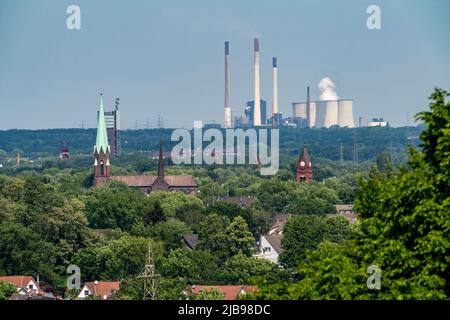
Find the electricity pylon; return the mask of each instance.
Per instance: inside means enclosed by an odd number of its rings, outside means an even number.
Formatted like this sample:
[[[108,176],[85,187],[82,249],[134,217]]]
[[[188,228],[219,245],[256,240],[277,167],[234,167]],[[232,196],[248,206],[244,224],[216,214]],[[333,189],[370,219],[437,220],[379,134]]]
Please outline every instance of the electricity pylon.
[[[144,279],[144,291],[143,300],[156,300],[157,288],[157,284],[159,275],[156,274],[151,240],[149,241],[145,267],[143,271],[139,274],[138,278]]]

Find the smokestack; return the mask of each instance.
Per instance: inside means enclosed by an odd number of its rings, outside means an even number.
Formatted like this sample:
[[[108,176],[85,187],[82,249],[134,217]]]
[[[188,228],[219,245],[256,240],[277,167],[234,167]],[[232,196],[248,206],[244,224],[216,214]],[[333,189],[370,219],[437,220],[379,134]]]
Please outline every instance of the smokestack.
[[[311,121],[311,109],[310,92],[310,88],[311,87],[307,86],[307,104],[306,108],[307,114],[307,125],[310,129],[313,125]]]
[[[261,120],[260,99],[260,69],[259,64],[260,66],[259,59],[260,61],[259,52],[259,39],[255,37],[254,42],[254,98],[253,121],[253,125],[256,126],[260,126],[261,124]]]
[[[274,116],[279,113],[278,108],[278,90],[277,71],[277,59],[275,56],[273,59],[273,101],[272,116]]]
[[[232,128],[231,113],[230,90],[230,56],[229,43],[227,40],[225,43],[225,106],[224,123],[224,127],[227,128]]]

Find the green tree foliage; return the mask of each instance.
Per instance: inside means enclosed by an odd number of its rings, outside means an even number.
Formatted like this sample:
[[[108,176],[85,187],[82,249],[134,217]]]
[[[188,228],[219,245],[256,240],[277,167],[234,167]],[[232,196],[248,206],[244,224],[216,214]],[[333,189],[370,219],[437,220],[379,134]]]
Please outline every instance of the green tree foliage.
[[[425,128],[421,135],[422,151],[410,149],[409,169],[404,168],[390,177],[384,172],[373,170],[368,178],[361,181],[361,189],[355,204],[361,219],[359,229],[354,238],[345,246],[323,246],[320,250],[306,253],[306,259],[301,260],[298,268],[300,280],[297,284],[269,286],[262,289],[262,298],[283,297],[314,299],[357,299],[361,298],[386,299],[447,299],[450,295],[450,266],[449,261],[450,249],[450,110],[449,93],[437,88],[430,97],[430,111],[420,113],[417,118],[424,121]],[[377,265],[382,271],[381,290],[369,290],[364,287],[367,277],[363,272],[371,265]]]
[[[335,244],[327,242],[322,242],[316,250],[307,251],[306,255],[306,259],[300,261],[297,268],[297,277],[300,279],[292,284],[286,281],[271,284],[266,281],[262,281],[259,285],[260,291],[256,294],[256,298],[271,300],[300,300],[333,299],[353,299],[358,296],[363,299],[370,297],[366,284],[368,275],[352,257],[348,255],[349,250],[345,247]]]
[[[185,291],[188,285],[187,281],[183,279],[173,278],[167,278],[163,277],[158,280],[157,295],[157,300],[186,300]]]
[[[205,204],[211,204],[217,201],[218,197],[227,195],[226,194],[226,192],[224,188],[218,183],[209,178],[209,181],[200,185],[199,188],[199,195]]]
[[[239,216],[236,216],[226,229],[226,233],[228,240],[229,247],[228,248],[229,255],[242,254],[249,256],[252,254],[252,251],[255,244],[255,240],[251,232],[250,232],[247,224],[243,218]]]
[[[143,173],[150,170],[154,168],[154,166],[152,162],[150,160],[146,159],[141,159],[137,161],[134,166],[135,170],[139,173]]]
[[[199,242],[197,248],[201,250],[205,250],[211,252],[216,256],[222,261],[226,260],[229,256],[228,247],[228,238],[225,229],[229,223],[229,219],[225,217],[222,217],[216,214],[210,214],[200,224],[198,232],[199,236]]]
[[[394,167],[392,157],[390,153],[388,152],[383,152],[378,155],[376,159],[376,165],[379,171],[384,173],[389,176],[393,173]]]
[[[53,281],[65,272],[65,265],[69,262],[74,251],[85,246],[89,243],[91,236],[90,232],[87,228],[87,221],[84,215],[84,205],[80,200],[65,197],[37,176],[24,176],[20,178],[0,178],[0,215],[3,219],[0,225],[0,270],[7,274],[39,274],[48,281]]]
[[[148,245],[149,239],[141,237],[125,236],[117,240],[113,240],[102,246],[98,247],[92,247],[79,250],[73,257],[72,262],[80,267],[83,280],[87,281],[102,280],[117,280],[132,276],[135,276],[141,272],[144,266]],[[163,250],[161,242],[153,242],[153,246],[154,258],[157,265],[160,262]]]
[[[56,279],[57,275],[55,271],[55,266],[57,261],[58,253],[57,247],[43,240],[40,235],[35,233],[31,229],[20,224],[8,223],[0,223],[0,274],[39,274],[43,277],[51,281]]]
[[[16,291],[16,287],[9,283],[8,282],[0,281],[0,301],[9,299]]]
[[[231,203],[223,201],[216,201],[214,204],[209,206],[204,210],[206,214],[215,213],[226,217],[231,220],[239,216],[243,218],[247,224],[254,237],[258,237],[268,229],[267,222],[270,218],[270,214],[266,211],[260,210],[254,207],[250,208],[244,208],[239,205],[235,203]]]
[[[216,215],[218,214],[209,214],[202,222],[199,228],[199,239],[198,248],[202,250],[206,250],[217,256],[222,263],[230,257],[236,254],[241,253],[248,256],[251,255],[255,240],[251,232],[249,231],[248,226],[243,218],[239,216],[235,217],[231,223],[227,217]]]
[[[146,205],[143,210],[143,214],[142,218],[143,222],[146,226],[155,224],[166,220],[166,217],[159,201],[155,201],[157,202],[151,203]]]
[[[203,207],[203,203],[199,198],[179,192],[161,192],[163,191],[151,193],[147,198],[148,202],[153,203],[160,202],[160,204],[163,209],[165,216],[174,218],[177,217],[182,218],[185,213],[191,210],[201,210]]]
[[[263,208],[268,211],[277,213],[282,212],[285,208],[290,202],[293,196],[291,196],[295,189],[295,182],[292,181],[286,182],[281,181],[275,178],[271,178],[273,179],[266,180],[261,183],[257,191],[256,195],[260,201]]]
[[[314,182],[312,183],[300,183],[291,194],[291,198],[287,212],[294,214],[301,214],[305,215],[314,214],[329,214],[337,212],[333,204],[338,204],[339,200],[337,192],[323,184]]]
[[[283,251],[279,258],[281,263],[288,267],[295,267],[301,261],[305,259],[307,250],[314,250],[318,248],[319,244],[323,241],[332,241],[340,243],[346,239],[351,233],[351,228],[349,223],[342,217],[329,217],[314,215],[298,215],[291,218],[287,223],[285,227],[282,242]]]
[[[282,270],[279,266],[265,259],[261,259],[247,256],[242,254],[237,254],[225,262],[223,270],[220,274],[220,278],[224,283],[231,284],[247,284],[255,282],[259,278],[263,278],[271,282],[281,281],[287,279],[287,273]]]
[[[200,283],[206,283],[217,280],[220,272],[219,270],[217,258],[207,251],[197,250],[177,249],[172,251],[162,260],[160,271],[163,276],[169,278],[182,278],[191,282]]]
[[[191,234],[192,232],[190,228],[184,223],[176,219],[169,219],[168,221],[162,222],[155,225],[151,228],[149,235],[153,238],[160,240],[164,243],[164,248],[168,251],[172,249],[178,248],[182,246],[182,240],[181,236],[187,234]]]
[[[213,289],[207,289],[201,290],[199,294],[195,295],[195,300],[224,300],[224,295],[220,290],[216,288],[211,288]]]
[[[122,184],[118,183],[112,183],[103,187],[93,189],[90,195],[86,196],[85,200],[86,208],[86,216],[92,228],[120,228],[123,230],[129,230],[133,224],[141,215],[144,199],[143,193],[138,190],[133,190]]]
[[[160,271],[162,275],[168,276],[176,278],[189,278],[192,276],[194,268],[195,268],[194,263],[190,257],[186,249],[177,249],[171,251],[167,257],[163,261],[161,265]]]

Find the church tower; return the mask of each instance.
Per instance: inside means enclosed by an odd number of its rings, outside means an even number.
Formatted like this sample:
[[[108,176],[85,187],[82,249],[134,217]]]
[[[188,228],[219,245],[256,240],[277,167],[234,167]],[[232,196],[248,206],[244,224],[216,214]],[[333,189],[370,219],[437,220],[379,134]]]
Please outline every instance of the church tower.
[[[165,179],[164,166],[163,145],[162,140],[160,140],[159,160],[158,165],[158,174],[156,179],[152,186],[152,191],[170,191],[169,189],[169,185],[166,181]]]
[[[108,143],[108,139],[106,127],[104,111],[103,102],[103,97],[100,93],[100,107],[98,117],[97,134],[96,139],[96,143],[94,147],[94,187],[99,186],[103,184],[109,179],[110,175],[110,147]]]
[[[313,169],[311,159],[311,157],[306,147],[305,145],[298,161],[297,168],[296,181],[300,183],[306,181],[312,181],[313,179]]]

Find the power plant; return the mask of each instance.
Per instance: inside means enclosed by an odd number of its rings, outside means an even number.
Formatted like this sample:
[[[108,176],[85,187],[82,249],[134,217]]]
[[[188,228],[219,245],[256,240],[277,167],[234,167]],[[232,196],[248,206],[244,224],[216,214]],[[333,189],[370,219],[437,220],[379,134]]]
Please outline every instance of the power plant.
[[[307,98],[305,102],[296,102],[292,103],[293,116],[283,120],[282,114],[279,110],[278,97],[278,62],[276,57],[272,57],[273,98],[271,112],[267,109],[267,102],[261,98],[260,83],[260,45],[259,38],[254,38],[253,48],[254,58],[254,84],[253,100],[247,102],[244,112],[245,116],[236,117],[234,127],[251,127],[270,126],[277,127],[283,125],[313,128],[327,128],[335,126],[354,128],[355,124],[353,114],[353,99],[340,99],[336,92],[334,83],[328,77],[321,79],[318,85],[320,92],[319,100],[311,101],[310,87],[307,87]],[[230,45],[229,41],[225,41],[225,101],[224,128],[232,128],[231,104],[230,95]]]

